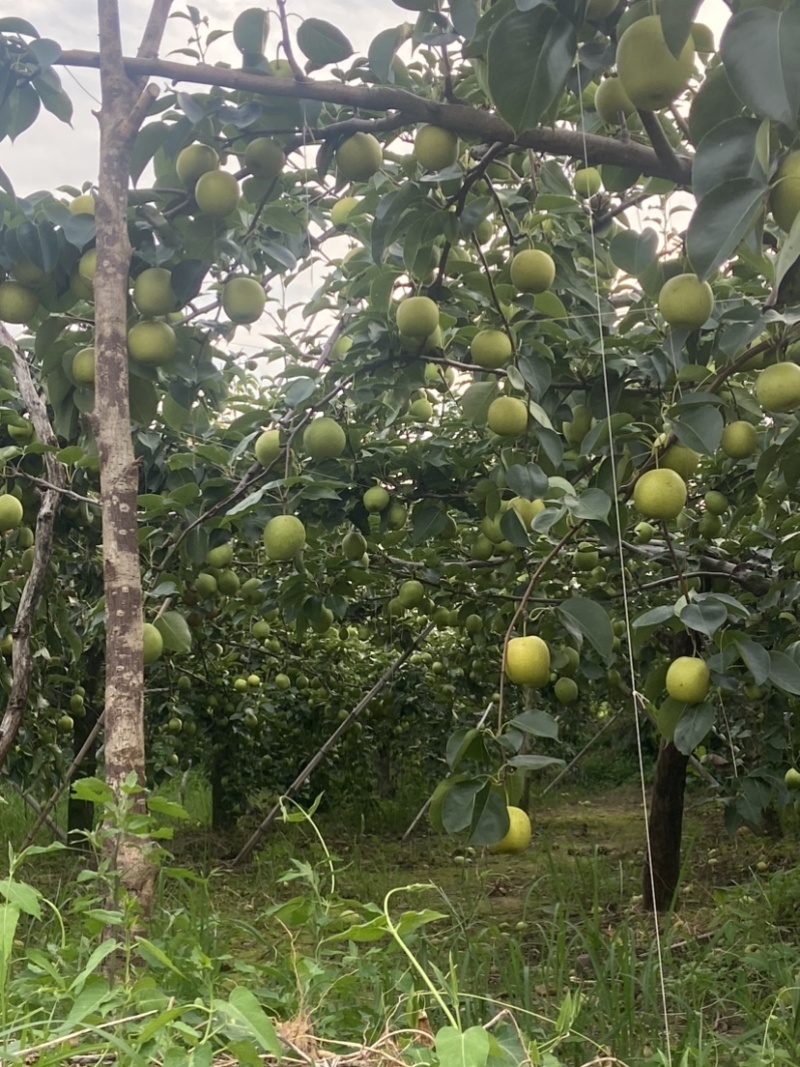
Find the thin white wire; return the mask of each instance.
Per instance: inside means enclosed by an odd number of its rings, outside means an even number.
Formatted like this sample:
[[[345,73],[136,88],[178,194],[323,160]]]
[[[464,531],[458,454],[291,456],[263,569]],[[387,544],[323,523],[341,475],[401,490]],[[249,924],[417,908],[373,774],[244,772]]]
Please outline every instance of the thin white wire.
[[[589,220],[595,288],[596,314],[599,330],[599,342],[606,412],[608,421],[609,447],[616,519],[617,546],[620,562],[621,587],[630,680],[636,737],[648,866],[651,892],[654,905],[654,927],[667,1062],[672,1065],[671,1039],[662,946],[658,915],[655,909],[655,878],[651,845],[640,716],[641,700],[637,688],[637,681],[633,655],[632,628],[625,564],[625,551],[620,522],[620,504],[617,496],[618,484],[614,434],[611,418],[610,392],[606,360],[605,340],[602,316],[599,274],[597,268],[597,252],[594,220],[590,214]],[[577,70],[584,166],[589,166],[582,92],[581,69],[578,63]]]

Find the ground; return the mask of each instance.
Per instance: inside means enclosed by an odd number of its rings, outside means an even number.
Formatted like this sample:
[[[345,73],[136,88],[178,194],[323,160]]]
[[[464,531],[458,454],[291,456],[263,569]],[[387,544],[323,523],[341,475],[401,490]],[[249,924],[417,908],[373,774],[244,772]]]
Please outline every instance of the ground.
[[[668,1039],[674,1051],[691,1050],[690,1063],[762,1067],[800,1054],[800,870],[795,866],[800,823],[794,813],[785,817],[782,837],[759,837],[747,830],[726,838],[720,809],[697,782],[689,785],[680,909],[655,921],[641,909],[640,887],[644,844],[643,797],[636,783],[600,790],[585,781],[532,802],[535,832],[531,848],[519,857],[490,856],[433,833],[424,822],[407,843],[400,842],[404,820],[396,811],[391,834],[368,834],[345,826],[331,810],[319,816],[316,832],[307,822],[279,825],[264,839],[253,864],[230,871],[224,863],[236,841],[212,838],[200,828],[179,831],[163,883],[153,939],[180,970],[181,980],[165,973],[154,956],[147,972],[178,983],[174,994],[192,999],[197,979],[223,990],[238,983],[255,984],[266,1012],[279,1019],[305,1018],[316,1036],[369,1041],[389,1027],[419,1027],[423,1008],[435,1029],[444,1020],[419,977],[424,972],[447,1002],[458,1004],[462,1025],[481,1024],[508,1005],[545,1064],[579,1065],[608,1050],[628,1065],[656,1063]],[[413,962],[387,936],[381,910],[385,895],[395,890],[386,909],[396,922],[402,912],[437,912],[441,917],[403,936]],[[58,900],[74,861],[43,856],[28,877]],[[378,923],[374,941],[363,929]]]

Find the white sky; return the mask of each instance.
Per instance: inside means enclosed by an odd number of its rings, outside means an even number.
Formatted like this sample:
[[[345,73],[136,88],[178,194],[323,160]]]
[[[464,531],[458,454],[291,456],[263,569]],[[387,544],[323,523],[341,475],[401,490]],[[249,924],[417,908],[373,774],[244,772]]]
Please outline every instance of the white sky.
[[[72,72],[58,68],[65,88],[72,97],[75,110],[72,130],[48,114],[42,113],[34,126],[12,145],[8,140],[0,141],[0,164],[22,196],[39,188],[53,188],[62,184],[77,185],[95,179],[97,171],[97,126],[91,110],[96,107],[99,89],[97,73],[82,68]],[[394,5],[390,0],[287,0],[293,24],[298,17],[319,17],[334,23],[347,34],[357,52],[365,54],[371,39],[381,30],[413,19],[413,14]],[[24,0],[17,8],[45,36],[53,38],[65,48],[95,49],[96,45],[96,0]],[[125,49],[129,54],[134,53],[149,7],[149,0],[120,0]],[[210,29],[229,29],[237,12],[255,4],[258,0],[196,0],[196,6],[209,17]],[[718,42],[727,11],[723,0],[706,0],[698,17],[713,27]],[[162,56],[171,48],[186,45],[190,23],[181,19],[172,19]],[[225,38],[215,45],[209,57],[222,59],[228,55]],[[275,54],[277,36],[274,18],[267,54]],[[184,10],[183,4],[176,2],[172,10]],[[325,78],[324,71],[315,76]],[[260,0],[261,6],[271,6]]]
[[[73,130],[43,111],[34,126],[12,145],[7,139],[0,143],[0,164],[20,194],[64,184],[78,185],[96,178],[98,143],[97,124],[91,112],[98,106],[99,78],[95,71],[77,68],[71,72],[59,66],[58,73],[74,104]],[[300,17],[318,17],[334,23],[347,34],[357,53],[365,54],[371,39],[382,29],[413,19],[413,13],[403,11],[388,0],[287,0],[291,20],[296,26]],[[65,49],[95,49],[97,44],[96,0],[24,0],[17,10],[43,35],[56,40]],[[237,13],[250,6],[271,6],[267,0],[195,0],[195,6],[209,18],[209,29],[230,29]],[[135,54],[151,0],[120,0],[124,45],[127,54]],[[189,21],[171,18],[162,53],[165,58],[170,48],[185,46],[191,29]],[[210,60],[232,59],[227,39],[221,39],[209,53]],[[273,15],[267,55],[274,55],[277,48],[277,21]],[[185,5],[176,0],[172,11],[185,10]],[[177,60],[192,62],[185,57],[175,56]],[[324,71],[315,76],[325,78]]]

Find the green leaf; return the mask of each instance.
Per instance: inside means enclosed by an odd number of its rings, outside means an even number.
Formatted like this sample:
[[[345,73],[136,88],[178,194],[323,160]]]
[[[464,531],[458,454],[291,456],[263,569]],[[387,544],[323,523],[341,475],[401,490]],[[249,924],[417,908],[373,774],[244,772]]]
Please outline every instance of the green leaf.
[[[500,20],[491,34],[487,55],[489,90],[498,112],[518,133],[534,128],[544,117],[561,94],[573,64],[577,42],[575,26],[554,8],[542,5],[529,12],[513,10]]]
[[[263,1062],[260,1055],[257,1047],[252,1042],[233,1039],[226,1043],[226,1053],[234,1057],[238,1067],[262,1067]],[[194,1063],[190,1067],[195,1067]]]
[[[793,695],[800,695],[800,667],[788,654],[778,651],[769,652],[770,662],[770,679],[776,687]]]
[[[187,820],[191,817],[184,807],[180,804],[164,797],[151,795],[147,799],[147,807],[149,811],[158,814],[171,818],[182,820]]]
[[[800,48],[800,6],[792,3],[787,10],[779,12],[767,7],[759,7],[737,13],[728,21],[720,43],[720,52],[729,81],[739,98],[758,115],[777,121],[792,129],[796,129],[800,97],[800,65],[796,62]]]
[[[541,497],[546,493],[549,484],[548,477],[540,467],[534,463],[524,464],[513,464],[506,472],[506,483],[509,489],[516,495],[528,500],[533,500]]]
[[[254,7],[241,12],[235,19],[232,29],[232,34],[235,45],[242,55],[246,57],[264,55],[269,29],[269,16],[266,10]]]
[[[96,232],[95,219],[93,215],[85,214],[71,215],[64,220],[61,229],[67,242],[80,250],[87,244],[95,238]]]
[[[614,236],[610,242],[609,251],[614,264],[624,272],[638,278],[656,259],[659,240],[658,235],[655,230],[647,226],[640,234],[632,230],[624,230]]]
[[[710,637],[725,623],[728,617],[728,612],[724,605],[717,601],[709,600],[701,603],[692,603],[685,606],[680,613],[680,619],[688,628],[705,634]]]
[[[298,46],[305,56],[314,63],[324,65],[343,61],[353,54],[353,47],[342,31],[330,23],[317,18],[309,17],[303,21],[297,31],[296,38]]]
[[[735,642],[745,665],[750,672],[756,684],[761,685],[768,679],[771,669],[770,653],[762,646],[749,639],[742,639]]]
[[[614,633],[609,617],[603,607],[595,601],[580,597],[573,597],[559,604],[558,612],[567,628],[587,639],[601,657],[608,663],[612,658]]]
[[[742,110],[741,102],[731,86],[724,68],[721,64],[710,69],[691,102],[689,114],[689,132],[692,143],[697,145],[706,134],[722,121],[740,114]]]
[[[33,86],[38,93],[42,106],[61,121],[68,124],[72,121],[73,110],[72,101],[67,93],[60,87],[60,83],[56,85],[50,84],[51,81],[58,82],[54,72],[50,71],[48,78],[37,76],[32,79]]]
[[[524,712],[513,719],[507,724],[512,727],[532,736],[545,737],[557,740],[558,736],[558,723],[549,713],[543,710],[534,710]]]
[[[608,494],[599,488],[589,488],[576,497],[571,494],[566,494],[563,499],[564,504],[575,519],[607,522],[612,505],[612,501]]]
[[[390,935],[389,927],[386,917],[381,914],[366,922],[354,924],[332,935],[324,940],[346,940],[364,943],[374,942]],[[424,909],[420,911],[406,911],[395,921],[394,925],[398,935],[403,939],[429,923],[446,918],[445,914],[428,909]]]
[[[251,990],[237,986],[232,989],[228,998],[228,1004],[240,1021],[245,1023],[251,1035],[258,1043],[263,1051],[270,1053],[279,1060],[282,1059],[283,1049],[272,1022]]]
[[[0,982],[5,990],[6,984],[6,978],[11,962],[14,946],[14,940],[20,916],[19,909],[8,903],[0,905]]]
[[[51,67],[60,57],[62,53],[62,48],[56,41],[48,38],[37,38],[28,45],[28,51],[32,53],[40,67],[44,68]]]
[[[173,974],[183,979],[186,977],[162,948],[145,937],[136,937],[136,947],[146,961],[158,964]],[[99,919],[101,911],[96,908],[94,913]],[[111,922],[110,915],[114,913],[107,913],[108,915],[105,921]]]
[[[473,726],[472,728],[461,728],[451,735],[446,745],[445,758],[449,768],[454,771],[465,758],[476,758],[484,754],[485,750],[482,732]]]
[[[454,783],[447,793],[443,802],[441,814],[443,830],[448,834],[453,834],[464,830],[470,825],[475,805],[475,798],[484,786],[485,782],[483,778],[474,778]]]
[[[670,0],[659,8],[662,29],[666,43],[674,56],[679,56],[682,49],[690,35],[692,24],[703,0]]]
[[[526,528],[522,519],[515,509],[510,508],[500,516],[500,528],[503,536],[515,546],[521,548],[528,548],[530,545],[530,530]]]
[[[379,202],[375,210],[374,219],[371,229],[371,249],[373,262],[377,264],[382,262],[386,248],[390,243],[406,211],[422,199],[422,195],[418,186],[414,183],[408,182],[384,196]]]
[[[505,797],[492,782],[487,781],[475,798],[468,840],[471,845],[480,845],[493,844],[504,836],[508,828],[508,815]]]
[[[782,242],[775,266],[775,273],[774,288],[777,290],[788,273],[800,257],[800,213],[795,218],[790,231]]]
[[[471,39],[476,30],[479,18],[479,7],[478,0],[450,0],[450,14],[456,33],[468,40]]]
[[[22,83],[13,89],[0,110],[0,128],[13,141],[21,133],[30,127],[37,118],[40,108],[40,102],[39,95],[31,85]]]
[[[703,137],[697,148],[692,169],[692,185],[694,194],[698,202],[719,184],[737,178],[753,178],[761,182],[766,182],[766,173],[760,159],[759,144],[764,124],[761,120],[748,117],[735,117],[719,123]]]
[[[672,605],[660,605],[645,612],[633,621],[633,628],[637,629],[661,625],[674,617],[674,609]]]
[[[10,179],[4,170],[0,167],[0,189],[6,192],[13,201],[16,199],[12,183]]]
[[[39,33],[31,23],[19,17],[10,16],[8,17],[0,18],[0,33],[12,33],[39,39]]]
[[[192,644],[191,632],[185,619],[178,611],[167,611],[156,620],[155,625],[163,639],[165,649],[186,654],[191,650]]]
[[[297,377],[286,390],[284,394],[284,399],[288,407],[296,408],[305,404],[314,394],[316,388],[316,384],[313,379]]]
[[[108,805],[114,802],[114,794],[112,789],[100,780],[94,777],[80,778],[72,782],[71,795],[77,799],[100,805]]]
[[[435,1048],[440,1067],[486,1067],[490,1049],[490,1039],[488,1033],[480,1026],[475,1025],[464,1031],[451,1026],[445,1026],[438,1030],[435,1039]]]
[[[83,996],[78,996],[71,1008],[68,1016],[64,1023],[64,1030],[68,1031],[70,1027],[85,1021],[109,996],[109,989],[105,982],[98,982],[97,984],[91,983],[89,988]],[[113,937],[105,940],[93,950],[79,973],[69,985],[69,991],[74,994],[80,994],[89,979],[97,975],[98,969],[104,960],[119,948],[119,944]]]
[[[693,270],[699,277],[704,279],[725,260],[731,257],[740,243],[754,225],[765,205],[769,189],[766,183],[752,178],[741,178],[727,181],[715,187],[697,206],[690,221],[686,238],[687,253]]]
[[[416,911],[404,911],[395,922],[396,932],[403,939],[429,923],[449,918],[447,914],[438,912],[431,909],[424,909]]]
[[[716,708],[707,702],[687,708],[675,726],[672,740],[676,748],[684,755],[690,755],[705,738],[714,724],[716,716]]]
[[[131,420],[141,426],[148,426],[156,416],[159,400],[159,395],[154,383],[146,379],[131,375],[129,384],[130,396],[130,412]]]
[[[141,175],[159,148],[162,148],[169,132],[169,127],[164,123],[156,121],[148,123],[142,127],[136,137],[132,151],[130,171],[134,184],[138,181]]]
[[[680,443],[706,455],[713,455],[719,446],[724,427],[723,417],[717,408],[711,404],[703,404],[681,409],[680,419],[670,418],[670,427]]]
[[[7,878],[0,881],[0,895],[22,913],[38,918],[42,915],[40,904],[41,894],[32,886],[26,883]]]
[[[435,538],[443,532],[447,525],[447,516],[442,509],[434,505],[423,505],[415,506],[412,517],[412,541],[416,544]]]
[[[485,425],[488,415],[488,409],[492,402],[499,394],[499,389],[495,379],[485,382],[473,382],[464,392],[461,399],[461,405],[465,418],[474,425]]]
[[[559,758],[527,753],[511,757],[507,760],[507,765],[515,768],[527,770],[539,770],[546,767],[557,766],[564,766],[564,760]]]
[[[409,23],[404,24],[381,31],[370,43],[368,51],[368,61],[370,70],[380,82],[389,82],[393,61],[398,50],[408,39],[413,27]]]

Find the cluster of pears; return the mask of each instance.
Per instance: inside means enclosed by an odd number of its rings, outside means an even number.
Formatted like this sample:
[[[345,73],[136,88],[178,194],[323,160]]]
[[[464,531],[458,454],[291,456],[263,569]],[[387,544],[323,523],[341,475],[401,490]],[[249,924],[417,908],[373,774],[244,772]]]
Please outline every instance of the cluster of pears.
[[[335,419],[329,416],[317,416],[308,423],[302,435],[302,449],[314,463],[332,459],[339,459],[343,454],[347,445],[347,438],[345,430]],[[258,463],[268,468],[282,452],[280,428],[275,427],[263,431],[256,439],[254,445],[254,456]]]
[[[231,541],[227,541],[209,549],[206,555],[205,568],[194,579],[191,594],[185,596],[186,602],[191,604],[214,597],[218,594],[229,596],[240,595],[246,603],[258,603],[260,599],[260,591],[261,583],[259,579],[249,579],[243,583],[232,565],[234,561],[234,547]]]
[[[415,295],[403,298],[396,308],[396,323],[403,345],[421,352],[431,351],[443,346],[438,306],[430,297]],[[551,287],[555,278],[555,264],[549,253],[539,249],[528,249],[517,253],[511,261],[511,280],[518,290],[524,293],[541,293]],[[513,359],[514,347],[510,332],[494,328],[486,328],[477,331],[470,344],[470,353],[473,365],[483,369],[501,369]],[[504,394],[491,402],[487,414],[487,425],[492,432],[504,437],[517,437],[524,433],[528,424],[528,407],[522,398]],[[426,421],[432,413],[429,402],[421,396],[409,414],[420,421]]]

